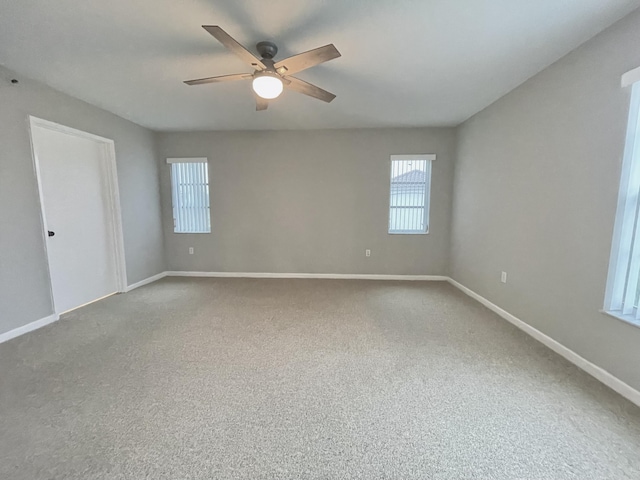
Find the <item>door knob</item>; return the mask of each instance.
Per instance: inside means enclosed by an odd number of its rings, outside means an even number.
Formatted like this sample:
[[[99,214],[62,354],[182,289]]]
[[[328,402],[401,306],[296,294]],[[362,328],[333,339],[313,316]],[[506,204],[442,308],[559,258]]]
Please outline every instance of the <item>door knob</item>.
[[[56,233],[52,231],[48,231],[48,237],[53,237],[55,234]]]

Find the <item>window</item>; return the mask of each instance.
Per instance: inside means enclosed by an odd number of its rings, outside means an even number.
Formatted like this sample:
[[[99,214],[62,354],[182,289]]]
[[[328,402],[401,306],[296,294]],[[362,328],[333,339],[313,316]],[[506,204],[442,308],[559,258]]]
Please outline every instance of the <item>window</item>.
[[[427,234],[429,229],[429,207],[431,167],[431,162],[435,159],[435,155],[391,155],[389,227],[389,234]]]
[[[207,158],[168,158],[167,161],[171,166],[172,203],[173,207],[174,233],[211,233],[208,173]]]
[[[605,303],[605,310],[609,313],[631,323],[640,325],[640,310],[639,306],[640,288],[640,138],[640,84],[636,83],[633,87],[626,141],[621,177],[617,211],[616,216]]]

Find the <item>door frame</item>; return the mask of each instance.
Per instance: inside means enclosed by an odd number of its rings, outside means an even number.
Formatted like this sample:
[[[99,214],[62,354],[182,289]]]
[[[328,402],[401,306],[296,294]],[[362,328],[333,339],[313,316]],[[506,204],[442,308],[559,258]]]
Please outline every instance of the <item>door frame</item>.
[[[100,160],[104,168],[103,185],[105,189],[107,206],[109,211],[107,218],[108,226],[112,233],[112,255],[115,265],[117,292],[122,293],[126,292],[127,284],[125,255],[123,230],[114,141],[109,139],[53,122],[29,115],[29,131],[34,170],[37,182],[42,224],[42,231],[52,305],[56,316],[63,312],[58,311],[55,302],[51,277],[51,267],[49,259],[47,234],[48,230],[46,212],[43,197],[42,180],[40,170],[40,162],[36,153],[35,143],[33,133],[36,126],[57,132],[93,141],[99,144],[101,156]]]

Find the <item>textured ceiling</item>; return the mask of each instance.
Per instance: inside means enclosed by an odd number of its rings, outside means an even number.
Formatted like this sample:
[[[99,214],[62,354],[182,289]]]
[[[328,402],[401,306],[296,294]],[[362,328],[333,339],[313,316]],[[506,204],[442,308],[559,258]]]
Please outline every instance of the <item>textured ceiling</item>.
[[[234,0],[0,0],[0,64],[154,130],[227,130],[372,127],[449,126],[460,123],[640,5],[640,0],[479,0]],[[343,56],[297,75],[338,95],[331,105],[287,90],[266,112],[256,112],[249,81],[189,87],[181,83],[185,79],[252,71],[200,27],[204,24],[219,25],[252,51],[257,40],[272,40],[280,47],[279,59],[332,42]]]

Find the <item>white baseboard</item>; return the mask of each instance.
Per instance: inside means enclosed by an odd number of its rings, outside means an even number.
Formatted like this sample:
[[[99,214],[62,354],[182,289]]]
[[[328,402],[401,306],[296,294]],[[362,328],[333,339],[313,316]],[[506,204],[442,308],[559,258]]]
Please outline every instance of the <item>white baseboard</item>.
[[[160,273],[152,276],[135,283],[126,287],[125,293],[131,291],[135,289],[154,282],[163,278],[167,276],[167,272],[162,272]]]
[[[543,333],[451,278],[445,276],[429,275],[399,275],[337,274],[281,273],[211,272],[165,271],[133,284],[127,287],[127,292],[169,276],[184,277],[248,278],[327,279],[403,280],[420,281],[446,281],[494,312],[569,361],[594,377],[636,405],[640,406],[640,392],[600,367],[592,363],[550,337]],[[59,320],[59,315],[54,314],[7,332],[0,334],[0,344]]]
[[[40,328],[59,320],[59,315],[53,314],[48,316],[1,334],[0,335],[0,343],[2,343],[10,340],[24,334]]]
[[[640,406],[640,392],[600,367],[592,363],[550,337],[494,304],[485,298],[456,281],[451,278],[448,278],[449,283],[494,312],[529,335],[543,344],[618,393],[636,405]]]
[[[420,281],[447,281],[448,277],[444,276],[426,275],[396,275],[374,274],[327,274],[305,273],[263,273],[259,272],[255,273],[247,272],[204,272],[182,271],[167,271],[165,276],[188,277],[205,277],[228,278],[268,278],[291,279],[352,279],[375,280],[397,280]]]
[[[53,314],[44,318],[27,324],[7,332],[0,334],[0,343],[2,343],[22,335],[40,328],[56,321],[61,317],[57,314]],[[164,278],[167,274],[167,272],[163,272],[128,286],[125,292],[129,292],[132,290]],[[73,310],[77,309],[111,296],[111,294],[95,300],[86,304],[77,307],[64,313],[68,313]]]
[[[233,272],[195,272],[173,271],[165,271],[130,285],[126,289],[125,293],[154,282],[168,276],[198,277],[241,278],[312,278],[335,279],[359,279],[382,280],[402,280],[425,281],[447,281],[448,277],[442,276],[418,275],[377,275],[355,274],[315,274],[293,273],[255,273]],[[59,315],[54,314],[39,320],[38,320],[4,333],[0,335],[0,344],[19,336],[37,329],[54,322],[59,319]]]

